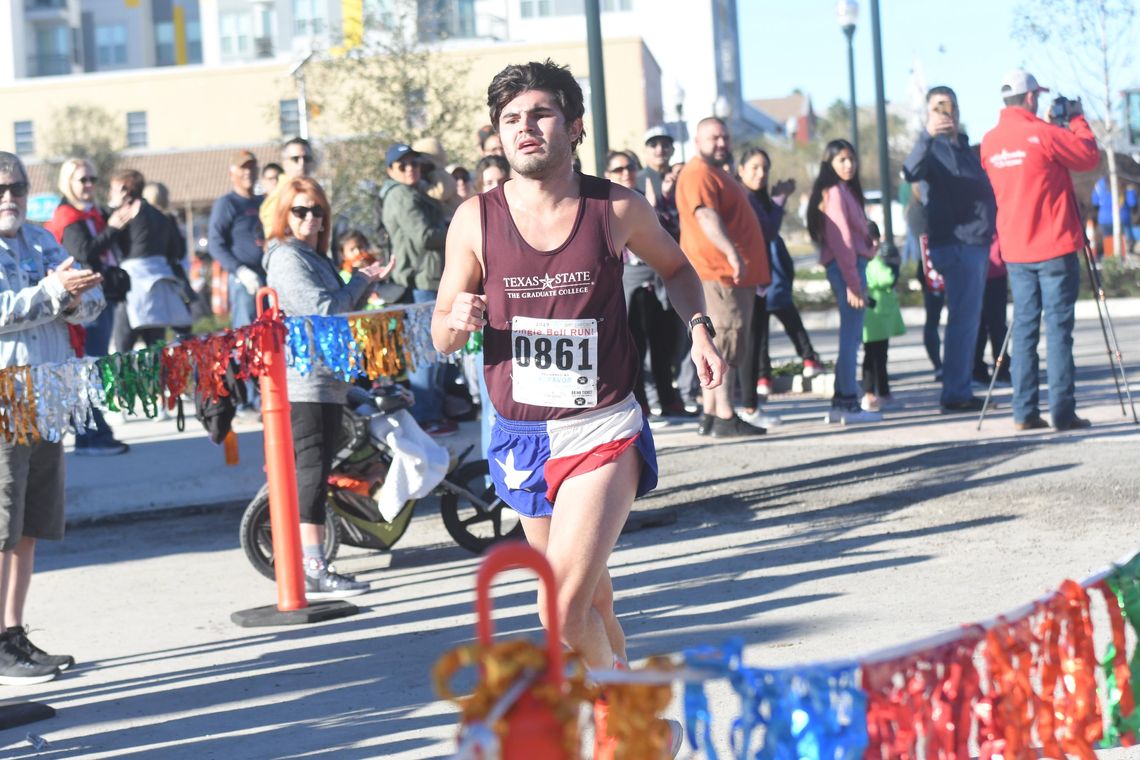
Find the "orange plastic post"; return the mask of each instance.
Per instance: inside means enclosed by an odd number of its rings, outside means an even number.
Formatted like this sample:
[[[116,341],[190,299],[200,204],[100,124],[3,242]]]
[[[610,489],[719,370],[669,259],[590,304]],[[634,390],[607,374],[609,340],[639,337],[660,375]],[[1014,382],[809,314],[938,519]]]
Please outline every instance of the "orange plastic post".
[[[286,383],[286,361],[284,340],[280,331],[267,330],[262,333],[263,339],[261,348],[265,369],[260,379],[262,420],[264,429],[266,474],[268,482],[270,519],[279,610],[285,612],[307,607],[304,589],[294,448]],[[257,295],[257,310],[259,319],[265,312],[274,320],[281,320],[276,293],[272,288],[261,288]]]
[[[481,645],[490,646],[493,636],[489,589],[492,579],[501,572],[522,567],[534,570],[545,587],[547,606],[547,669],[543,678],[561,694],[564,688],[564,665],[556,600],[557,592],[552,569],[543,555],[523,542],[509,542],[496,547],[489,553],[478,571],[476,581],[477,635]],[[562,727],[548,705],[537,699],[529,691],[523,694],[507,714],[508,730],[501,748],[503,760],[574,760],[567,752],[562,740]]]

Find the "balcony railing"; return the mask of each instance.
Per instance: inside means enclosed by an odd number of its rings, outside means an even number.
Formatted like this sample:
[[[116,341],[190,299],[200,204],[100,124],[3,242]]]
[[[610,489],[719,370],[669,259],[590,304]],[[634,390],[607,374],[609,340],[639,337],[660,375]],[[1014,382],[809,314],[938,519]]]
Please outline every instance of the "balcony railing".
[[[70,55],[62,54],[37,54],[28,57],[28,77],[35,77],[65,75],[72,73],[72,59]]]
[[[504,18],[489,14],[477,14],[465,17],[457,14],[422,19],[420,26],[420,39],[425,42],[452,39],[471,39],[486,38],[502,40],[507,38],[507,22]]]

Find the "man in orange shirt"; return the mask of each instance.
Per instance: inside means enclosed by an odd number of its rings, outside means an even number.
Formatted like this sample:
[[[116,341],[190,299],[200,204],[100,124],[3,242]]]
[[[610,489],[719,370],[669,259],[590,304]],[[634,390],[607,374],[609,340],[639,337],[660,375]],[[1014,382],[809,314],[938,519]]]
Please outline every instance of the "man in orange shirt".
[[[709,117],[698,123],[695,139],[698,154],[686,164],[678,179],[675,193],[681,228],[680,246],[702,281],[707,311],[716,331],[715,344],[727,362],[734,367],[747,340],[757,286],[766,285],[771,281],[767,249],[763,233],[743,186],[721,168],[731,158],[729,130],[721,119]],[[734,437],[764,434],[766,430],[740,419],[735,413],[733,402],[733,383],[735,372],[729,371],[720,387],[701,390],[704,412],[697,433],[717,437]]]

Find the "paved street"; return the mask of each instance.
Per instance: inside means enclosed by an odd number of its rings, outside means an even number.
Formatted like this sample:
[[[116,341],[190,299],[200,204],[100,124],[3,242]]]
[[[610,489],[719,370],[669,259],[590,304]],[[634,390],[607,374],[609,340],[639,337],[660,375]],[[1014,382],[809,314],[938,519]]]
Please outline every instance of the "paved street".
[[[1136,501],[1140,486],[1140,430],[1121,416],[1096,320],[1082,320],[1077,335],[1078,403],[1095,427],[1082,433],[1013,433],[1006,389],[979,434],[974,417],[945,417],[937,413],[937,392],[916,328],[891,345],[897,395],[907,406],[880,425],[848,430],[822,424],[825,400],[785,397],[768,406],[787,422],[763,440],[713,442],[696,436],[693,424],[657,431],[662,477],[660,489],[634,506],[638,513],[675,512],[676,522],[626,533],[612,560],[618,604],[633,659],[742,636],[748,663],[773,665],[847,657],[931,634],[1021,605],[1070,577],[1079,578],[1140,547]],[[427,674],[439,654],[473,637],[473,574],[479,560],[450,542],[434,504],[426,502],[391,555],[345,550],[337,564],[374,583],[357,616],[305,628],[240,629],[228,620],[233,611],[274,603],[274,587],[250,569],[238,545],[239,506],[163,513],[160,518],[100,520],[73,528],[61,545],[42,544],[29,610],[33,639],[48,649],[75,653],[81,664],[53,683],[31,688],[3,687],[2,696],[42,700],[59,710],[56,718],[0,734],[0,757],[263,758],[267,757],[426,758],[446,755],[455,729],[455,711],[433,697]],[[226,474],[219,450],[202,441],[136,440],[131,455],[101,462],[68,463],[88,481],[136,458],[130,482],[90,487],[129,500],[144,492],[158,506],[174,506],[171,491],[218,488],[213,501],[234,500],[258,481],[257,432],[243,433],[241,475]],[[496,627],[504,634],[535,633],[534,582],[512,573],[496,586]],[[1140,391],[1140,318],[1116,319],[1135,392]],[[716,734],[726,750],[727,724],[737,715],[737,702],[725,684],[709,686]],[[824,356],[834,353],[834,341],[819,330],[813,337]],[[50,743],[38,753],[24,738],[30,730]],[[782,334],[775,343],[776,359],[791,357]],[[670,711],[680,716],[679,695]]]

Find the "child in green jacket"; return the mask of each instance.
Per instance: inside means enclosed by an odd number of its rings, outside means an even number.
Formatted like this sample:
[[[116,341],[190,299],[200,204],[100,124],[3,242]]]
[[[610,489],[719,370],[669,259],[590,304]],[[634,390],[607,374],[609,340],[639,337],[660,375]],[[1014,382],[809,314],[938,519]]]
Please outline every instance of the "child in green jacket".
[[[868,412],[902,407],[891,395],[887,367],[889,338],[905,334],[905,328],[895,287],[898,277],[898,263],[890,263],[881,253],[869,261],[866,271],[867,291],[867,305],[865,310],[863,330],[864,356],[862,375],[864,394],[860,406]],[[873,222],[869,222],[869,231],[874,247],[878,249],[881,235],[878,226]]]

